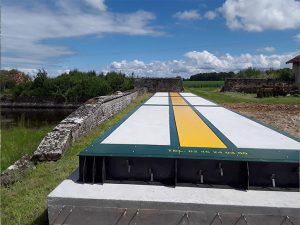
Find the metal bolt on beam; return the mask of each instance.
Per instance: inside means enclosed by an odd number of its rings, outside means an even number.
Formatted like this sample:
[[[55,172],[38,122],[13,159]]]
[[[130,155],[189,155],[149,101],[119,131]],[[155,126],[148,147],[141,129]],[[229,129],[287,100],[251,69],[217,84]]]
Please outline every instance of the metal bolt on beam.
[[[203,170],[199,170],[200,182],[202,185],[204,182],[204,178],[203,180],[204,177],[202,171]]]
[[[271,178],[272,182],[272,187],[275,188],[276,186],[275,174],[272,174]]]
[[[150,181],[153,182],[154,178],[153,173],[151,167],[149,170],[150,177]]]
[[[132,172],[131,171],[131,166],[129,160],[126,160],[128,173]]]
[[[220,175],[223,176],[223,172],[222,163],[219,163],[219,165]]]

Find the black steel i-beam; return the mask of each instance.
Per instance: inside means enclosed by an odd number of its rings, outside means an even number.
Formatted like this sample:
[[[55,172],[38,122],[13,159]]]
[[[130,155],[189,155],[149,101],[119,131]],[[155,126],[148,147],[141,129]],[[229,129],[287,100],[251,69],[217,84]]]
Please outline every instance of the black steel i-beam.
[[[79,182],[88,183],[120,182],[125,183],[154,184],[161,184],[171,186],[190,186],[243,189],[249,189],[286,190],[298,191],[299,187],[299,165],[295,163],[261,162],[232,161],[224,160],[187,159],[135,157],[117,157],[85,156],[79,156]]]

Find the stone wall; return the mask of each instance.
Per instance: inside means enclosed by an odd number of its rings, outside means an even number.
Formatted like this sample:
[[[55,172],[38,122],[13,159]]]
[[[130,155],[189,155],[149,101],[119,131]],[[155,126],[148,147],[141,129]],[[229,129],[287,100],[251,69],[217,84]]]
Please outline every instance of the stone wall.
[[[135,79],[135,88],[139,89],[142,88],[146,87],[149,92],[159,92],[159,91],[163,92],[167,92],[171,91],[178,92],[183,91],[183,83],[181,78],[139,78]]]
[[[222,91],[239,92],[252,93],[257,93],[261,88],[266,87],[277,87],[289,89],[293,88],[293,82],[291,81],[285,81],[273,79],[252,78],[226,78],[224,84]]]
[[[56,160],[60,159],[67,148],[70,144],[80,137],[86,135],[89,131],[97,126],[118,112],[125,108],[139,95],[144,93],[146,89],[140,89],[131,92],[121,93],[117,95],[103,96],[98,97],[91,99],[84,104],[57,125],[53,130],[53,131],[47,134],[39,145],[32,158],[32,160],[37,161],[49,161]]]

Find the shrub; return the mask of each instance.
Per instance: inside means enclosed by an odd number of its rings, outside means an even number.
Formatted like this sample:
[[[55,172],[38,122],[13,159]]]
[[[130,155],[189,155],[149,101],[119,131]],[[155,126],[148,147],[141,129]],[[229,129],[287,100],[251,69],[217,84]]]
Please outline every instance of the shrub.
[[[116,91],[125,91],[133,88],[133,78],[126,77],[125,74],[113,72],[111,72],[106,75],[101,74],[97,75],[96,71],[82,72],[78,70],[73,70],[68,73],[63,73],[57,77],[53,78],[48,77],[47,72],[43,69],[38,71],[32,82],[28,82],[20,85],[15,86],[13,92],[15,96],[20,96],[24,95],[33,96],[46,96],[63,97],[67,101],[71,99],[84,98],[91,98],[97,96],[110,94]]]

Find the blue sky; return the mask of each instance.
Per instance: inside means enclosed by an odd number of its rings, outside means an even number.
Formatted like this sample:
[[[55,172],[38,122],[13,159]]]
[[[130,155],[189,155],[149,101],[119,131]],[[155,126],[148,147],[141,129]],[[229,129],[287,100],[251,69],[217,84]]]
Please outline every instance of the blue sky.
[[[28,73],[33,73],[39,68],[44,68],[53,76],[65,71],[76,68],[83,70],[93,70],[106,72],[112,70],[124,72],[128,74],[134,73],[141,76],[175,76],[180,75],[184,77],[200,72],[223,71],[235,71],[249,67],[266,68],[278,68],[285,67],[285,61],[300,53],[300,2],[295,0],[153,0],[46,0],[2,0],[2,68],[17,68]]]

